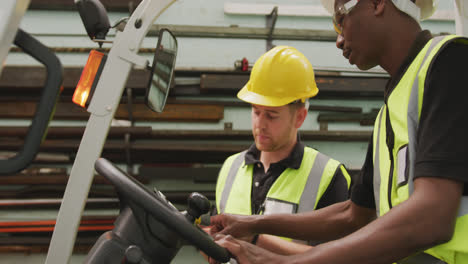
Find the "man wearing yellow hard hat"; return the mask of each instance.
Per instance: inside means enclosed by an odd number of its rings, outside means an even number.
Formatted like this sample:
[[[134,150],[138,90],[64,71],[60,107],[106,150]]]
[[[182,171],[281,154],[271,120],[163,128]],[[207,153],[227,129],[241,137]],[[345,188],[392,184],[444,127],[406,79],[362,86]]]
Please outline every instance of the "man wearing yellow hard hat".
[[[384,105],[377,116],[365,163],[347,201],[305,214],[250,217],[218,216],[212,221],[222,233],[239,237],[260,233],[279,235],[288,235],[295,238],[331,240],[302,254],[283,256],[280,249],[274,249],[270,252],[243,241],[227,236],[218,235],[218,243],[227,248],[240,263],[358,263],[463,264],[468,263],[468,195],[468,114],[466,104],[468,96],[468,38],[451,35],[433,37],[429,31],[421,29],[419,20],[429,17],[434,12],[435,4],[433,0],[322,0],[323,5],[333,16],[333,24],[337,34],[336,46],[341,49],[345,58],[363,71],[380,65],[391,77],[385,89]]]
[[[256,214],[275,214],[284,213],[291,214],[310,211],[347,200],[351,178],[342,164],[303,144],[298,135],[298,130],[302,125],[308,113],[308,99],[316,95],[318,91],[312,66],[305,56],[293,47],[277,46],[260,57],[253,66],[249,81],[238,93],[238,98],[252,105],[251,117],[252,123],[252,132],[255,143],[247,150],[229,157],[224,163],[218,177],[216,192],[216,204],[218,213],[249,215]],[[265,245],[272,237],[266,238],[262,236],[253,238],[258,245]],[[305,244],[312,241],[300,241]]]

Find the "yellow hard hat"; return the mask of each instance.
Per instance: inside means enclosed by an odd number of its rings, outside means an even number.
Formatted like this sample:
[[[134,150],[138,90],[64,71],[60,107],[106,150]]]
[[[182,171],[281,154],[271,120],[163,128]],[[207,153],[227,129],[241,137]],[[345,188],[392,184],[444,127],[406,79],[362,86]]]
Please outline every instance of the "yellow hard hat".
[[[432,16],[437,6],[438,2],[437,0],[415,0],[414,3],[418,8],[415,9],[414,5],[412,5],[413,1],[409,0],[392,0],[396,7],[402,11],[407,13],[418,21],[426,19]],[[334,0],[321,0],[322,4],[329,13],[333,15],[334,13]]]
[[[277,46],[264,54],[257,60],[252,69],[250,79],[246,85],[238,92],[237,97],[246,102],[253,104],[267,106],[282,106],[298,100],[304,101],[309,98],[314,96],[319,92],[315,80],[314,71],[312,66],[306,57],[295,48],[286,46]]]

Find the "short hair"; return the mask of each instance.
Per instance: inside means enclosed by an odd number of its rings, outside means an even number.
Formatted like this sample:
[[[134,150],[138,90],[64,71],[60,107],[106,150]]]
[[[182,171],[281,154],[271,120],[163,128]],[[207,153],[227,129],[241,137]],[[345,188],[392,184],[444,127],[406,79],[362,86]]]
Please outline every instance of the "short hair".
[[[292,113],[296,110],[301,108],[305,108],[307,111],[309,107],[309,100],[308,98],[304,100],[304,102],[303,103],[301,99],[297,100],[296,100],[288,104],[289,108],[290,109]]]

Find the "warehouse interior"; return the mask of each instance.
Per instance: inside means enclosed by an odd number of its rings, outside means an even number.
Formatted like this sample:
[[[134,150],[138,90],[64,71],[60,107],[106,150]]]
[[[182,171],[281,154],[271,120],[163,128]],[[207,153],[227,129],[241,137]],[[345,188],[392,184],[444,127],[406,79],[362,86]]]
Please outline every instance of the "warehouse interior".
[[[383,101],[383,90],[390,76],[379,67],[363,72],[349,63],[335,46],[337,35],[333,29],[332,18],[317,0],[238,0],[234,1],[222,0],[100,0],[106,11],[112,27],[103,41],[91,41],[76,5],[72,0],[19,0],[2,2],[5,12],[16,7],[17,25],[6,25],[5,33],[20,28],[48,48],[60,61],[62,81],[43,135],[39,135],[40,145],[30,163],[19,171],[7,173],[0,177],[0,263],[44,263],[51,253],[60,243],[71,244],[71,255],[63,254],[72,263],[82,263],[100,235],[112,229],[121,209],[115,186],[84,161],[96,153],[139,181],[149,190],[158,190],[180,211],[187,210],[187,199],[193,191],[205,195],[214,207],[216,181],[222,164],[231,155],[247,149],[252,143],[251,106],[236,97],[238,91],[247,83],[254,63],[263,53],[278,45],[293,46],[303,53],[313,65],[319,94],[311,99],[308,116],[299,133],[301,139],[305,144],[342,162],[354,178],[359,172],[364,160],[376,116]],[[11,42],[7,46],[0,77],[0,158],[6,164],[22,151],[29,139],[45,86],[50,80],[48,70],[20,47]],[[91,50],[108,55],[108,63],[119,39],[117,31],[129,25],[137,13],[152,7],[162,9],[138,46],[129,48],[137,51],[139,58],[132,61],[127,56],[127,65],[103,73],[111,84],[120,82],[122,87],[110,85],[99,93],[83,107],[71,102]],[[148,85],[152,77],[151,66],[157,52],[159,34],[167,28],[176,39],[177,45],[172,82],[163,111],[159,113],[147,107]],[[468,31],[468,5],[461,1],[440,1],[437,12],[429,19],[420,23],[435,35],[458,34],[466,36]],[[206,263],[196,247],[186,244],[170,263]],[[76,225],[63,233],[53,229],[60,224],[66,229],[70,217],[76,218]],[[116,114],[109,117],[110,128],[101,123],[107,110]],[[108,105],[106,100],[115,102],[116,110]],[[62,209],[64,199],[72,206]],[[148,65],[138,62],[146,58]],[[81,170],[73,166],[87,167]]]

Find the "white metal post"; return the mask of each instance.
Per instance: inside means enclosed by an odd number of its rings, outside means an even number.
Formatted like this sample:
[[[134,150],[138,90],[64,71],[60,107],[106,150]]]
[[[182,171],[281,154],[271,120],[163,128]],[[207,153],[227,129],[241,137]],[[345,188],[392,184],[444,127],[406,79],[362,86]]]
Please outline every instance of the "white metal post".
[[[6,58],[17,32],[20,22],[26,11],[29,5],[30,0],[2,0],[0,11],[0,74],[1,74],[3,66],[4,61]]]
[[[464,0],[455,0],[455,12],[456,30],[456,34],[464,36],[468,36],[468,3]]]
[[[146,60],[137,55],[143,39],[156,19],[176,0],[143,0],[136,9],[130,18],[123,32],[118,34],[110,51],[91,103],[88,110],[91,114],[76,156],[66,188],[47,256],[46,263],[53,264],[63,264],[68,263],[72,253],[80,221],[92,182],[94,173],[94,163],[100,157],[112,119],[119,104],[122,93],[131,69],[135,64],[140,65],[145,64]]]

